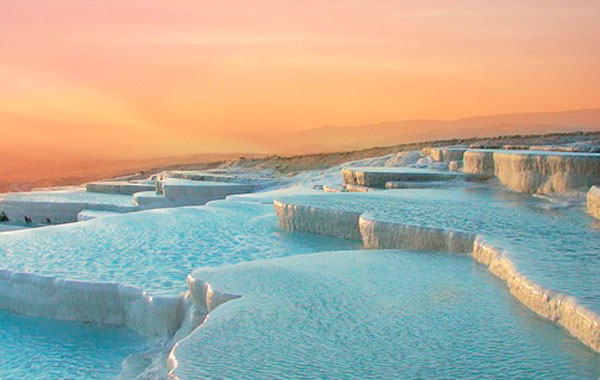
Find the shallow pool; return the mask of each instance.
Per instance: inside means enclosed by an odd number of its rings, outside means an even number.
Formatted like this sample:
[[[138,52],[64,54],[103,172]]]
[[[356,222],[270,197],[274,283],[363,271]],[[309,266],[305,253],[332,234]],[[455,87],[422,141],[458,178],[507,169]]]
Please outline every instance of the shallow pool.
[[[174,294],[186,289],[185,277],[193,270],[204,265],[217,265],[326,250],[359,248],[361,243],[279,229],[272,205],[246,202],[217,201],[205,206],[154,210],[100,218],[84,222],[0,234],[0,268],[84,281],[104,281],[128,284],[150,291],[155,294]]]
[[[25,379],[48,380],[64,379],[99,380],[111,379],[119,374],[122,361],[129,355],[144,350],[147,344],[146,340],[128,329],[85,323],[61,321],[51,319],[27,317],[0,311],[0,379]]]
[[[351,251],[322,253],[246,263],[230,266],[200,269],[193,274],[197,278],[207,280],[217,290],[242,296],[217,307],[194,333],[178,344],[172,355],[175,373],[180,379],[275,378],[386,379],[421,378],[568,379],[597,379],[600,374],[600,357],[586,348],[560,328],[540,319],[510,296],[503,283],[465,255],[433,252],[387,251]]]
[[[367,212],[376,219],[393,221],[405,224],[449,229],[481,234],[494,245],[507,250],[520,271],[540,285],[574,296],[584,304],[600,312],[600,231],[598,222],[585,213],[583,207],[564,207],[544,199],[486,186],[472,186],[468,188],[389,190],[364,194],[354,193],[282,197],[285,202],[330,208]]]

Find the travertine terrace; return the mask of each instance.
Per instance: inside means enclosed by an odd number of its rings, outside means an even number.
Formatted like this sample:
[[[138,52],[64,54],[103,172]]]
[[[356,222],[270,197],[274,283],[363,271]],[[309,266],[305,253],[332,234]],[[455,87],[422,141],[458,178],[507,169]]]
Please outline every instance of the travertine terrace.
[[[586,191],[591,186],[600,183],[600,154],[596,153],[563,152],[545,151],[505,150],[481,150],[469,150],[464,153],[464,172],[495,175],[505,186],[512,190],[521,192],[550,194],[577,191]]]
[[[456,344],[511,363],[511,376],[573,374],[583,378],[600,375],[600,280],[600,235],[592,216],[598,216],[597,153],[548,150],[525,150],[523,146],[495,149],[454,145],[371,157],[286,177],[268,169],[254,170],[229,163],[212,171],[161,171],[141,179],[97,181],[83,188],[55,189],[2,195],[3,226],[0,236],[0,309],[25,315],[122,327],[152,341],[147,352],[133,355],[125,360],[119,379],[199,379],[217,371],[235,378],[242,373],[283,377],[291,370],[304,375],[308,364],[295,355],[313,346],[315,335],[327,341],[327,351],[314,350],[314,356],[336,354],[318,366],[330,378],[346,372],[348,346],[365,360],[351,372],[388,378],[391,362],[407,375],[435,356],[441,367],[428,374],[448,374],[448,365],[457,376],[476,367],[482,376],[501,377],[505,370],[484,364],[452,348]],[[414,346],[424,339],[439,349],[418,348],[419,356],[408,359]],[[258,358],[270,357],[268,366],[257,368]],[[386,355],[369,355],[383,344]],[[247,339],[257,342],[259,349],[251,349]],[[524,366],[522,357],[536,358]],[[582,206],[587,192],[587,210]]]

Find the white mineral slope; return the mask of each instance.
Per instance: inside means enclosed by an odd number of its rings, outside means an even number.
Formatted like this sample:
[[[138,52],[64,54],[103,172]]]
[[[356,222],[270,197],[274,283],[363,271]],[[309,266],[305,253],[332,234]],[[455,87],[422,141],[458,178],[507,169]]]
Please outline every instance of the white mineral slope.
[[[519,272],[504,251],[487,242],[484,237],[448,229],[433,228],[375,219],[367,213],[363,214],[347,212],[325,207],[312,207],[280,201],[275,201],[274,206],[282,227],[285,228],[340,237],[359,237],[367,249],[421,249],[470,253],[476,261],[487,266],[492,273],[506,282],[512,295],[533,311],[565,328],[569,333],[594,350],[600,353],[600,316],[584,306],[580,305],[575,299],[545,288],[535,283]],[[355,233],[357,223],[359,228],[359,234]]]
[[[403,167],[428,168],[432,166],[431,160],[419,161],[425,158],[419,151],[408,151],[398,153],[352,161],[347,162],[341,165],[321,170],[311,170],[302,172],[289,179],[288,183],[294,185],[302,185],[307,187],[311,187],[317,185],[341,186],[343,183],[341,172],[343,168],[362,167]]]
[[[366,166],[373,167],[408,167],[429,168],[429,162],[418,164],[418,161],[423,158],[419,151],[408,151],[394,154],[348,162],[342,165],[320,170],[315,170],[305,171],[298,174],[285,180],[281,180],[277,186],[246,194],[230,195],[225,198],[228,200],[272,204],[274,200],[284,196],[297,195],[301,195],[322,194],[322,191],[315,188],[320,187],[326,188],[329,190],[346,191],[343,182],[341,172],[343,168],[360,167]],[[353,188],[357,190],[360,188]]]
[[[467,173],[494,174],[508,189],[519,192],[548,194],[578,192],[586,191],[590,186],[600,183],[600,154],[592,153],[578,153],[505,150],[468,150],[464,155],[464,166],[463,171]]]
[[[587,194],[587,208],[589,213],[596,218],[600,220],[600,188],[596,186],[592,186]]]

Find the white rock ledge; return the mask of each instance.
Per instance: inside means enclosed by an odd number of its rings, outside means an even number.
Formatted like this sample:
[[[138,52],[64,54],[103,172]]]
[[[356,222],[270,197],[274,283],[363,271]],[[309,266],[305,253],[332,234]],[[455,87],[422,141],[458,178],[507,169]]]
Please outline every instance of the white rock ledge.
[[[203,205],[210,201],[224,199],[230,195],[249,193],[256,189],[255,185],[226,182],[199,181],[182,179],[169,178],[157,182],[157,190],[154,192],[140,192],[133,195],[133,204],[143,209],[169,207],[174,207],[194,205]]]
[[[202,323],[210,311],[221,304],[240,296],[221,293],[213,290],[210,285],[191,276],[187,277],[188,291],[172,296],[153,296],[138,288],[114,283],[91,282],[68,280],[28,273],[0,270],[0,309],[26,315],[84,322],[99,323],[127,327],[146,337],[161,338],[161,346],[166,344],[166,353],[170,351],[179,340],[183,339]],[[164,374],[168,362],[145,364],[159,367],[149,370]],[[132,373],[125,371],[125,378],[137,378],[138,372],[145,373],[146,369],[139,368]],[[165,357],[160,355],[152,360],[162,361]]]
[[[549,194],[587,191],[590,186],[600,183],[600,154],[592,153],[577,153],[506,150],[492,150],[481,149],[477,150],[469,150],[464,153],[464,163],[463,172],[467,173],[495,175],[508,189],[520,192]]]
[[[92,282],[68,280],[28,273],[0,270],[0,309],[26,315],[75,321],[98,323],[127,327],[144,336],[151,338],[158,338],[158,347],[146,353],[135,354],[141,356],[150,355],[151,361],[143,360],[144,365],[136,364],[131,368],[127,363],[118,378],[129,379],[164,378],[167,366],[173,368],[174,364],[163,355],[172,351],[178,341],[185,338],[203,322],[210,311],[221,304],[240,296],[214,291],[208,283],[194,278],[190,275],[187,279],[188,290],[177,295],[169,296],[153,296],[140,289],[130,286],[105,282]]]
[[[596,186],[592,186],[587,194],[587,208],[589,213],[596,218],[600,220],[600,188]]]
[[[118,181],[100,181],[86,184],[86,190],[89,192],[95,192],[102,193],[117,194],[132,195],[138,192],[147,191],[151,191],[155,190],[156,185],[153,183],[136,182]]]
[[[179,297],[154,297],[140,289],[115,283],[90,282],[60,279],[53,277],[7,270],[0,270],[0,308],[21,314],[76,321],[101,323],[113,325],[126,326],[145,336],[171,336],[179,327],[181,307]]]
[[[499,278],[505,281],[512,295],[529,308],[538,314],[549,319],[566,329],[569,333],[594,350],[600,353],[600,316],[580,304],[573,298],[542,287],[519,273],[505,252],[487,243],[483,237],[445,229],[430,228],[374,219],[367,213],[361,215],[323,207],[318,208],[291,204],[275,200],[274,205],[281,227],[289,229],[345,238],[361,239],[367,249],[422,249],[470,253],[474,260],[488,267],[489,271]]]
[[[444,181],[456,179],[458,177],[467,177],[462,173],[430,170],[426,169],[394,168],[388,167],[383,168],[373,167],[367,167],[365,168],[360,167],[356,168],[346,168],[342,169],[342,173],[343,181],[346,187],[351,186],[359,186],[375,188],[385,188],[387,182],[414,182],[437,181]]]
[[[290,230],[295,230],[330,236],[356,240],[361,240],[361,235],[359,225],[359,218],[361,213],[323,208],[289,204],[276,200],[274,203],[275,211],[278,217],[281,227]]]
[[[187,276],[187,280],[189,291],[184,294],[183,301],[185,311],[178,331],[174,335],[172,340],[174,343],[171,348],[167,360],[167,379],[172,380],[178,380],[178,378],[174,373],[178,365],[176,357],[174,354],[179,343],[187,338],[206,318],[210,312],[220,305],[228,301],[241,297],[240,295],[236,295],[224,293],[213,290],[210,284],[200,279],[197,279],[191,274]]]
[[[426,156],[430,156],[434,161],[438,162],[442,162],[461,161],[466,150],[466,148],[454,147],[427,147],[422,149],[422,154]]]
[[[26,315],[85,322],[100,323],[128,327],[144,336],[151,337],[174,337],[175,341],[182,338],[199,325],[208,312],[218,305],[237,296],[213,292],[209,285],[188,276],[188,291],[172,296],[153,296],[142,290],[134,287],[115,283],[78,281],[0,269],[0,309]]]
[[[130,206],[126,206],[85,202],[44,201],[13,200],[11,199],[0,199],[0,210],[12,221],[26,222],[36,224],[57,224],[70,223],[78,221],[78,216],[80,212],[87,209],[91,209],[99,211],[107,211],[119,213],[125,213],[139,210],[134,205]]]

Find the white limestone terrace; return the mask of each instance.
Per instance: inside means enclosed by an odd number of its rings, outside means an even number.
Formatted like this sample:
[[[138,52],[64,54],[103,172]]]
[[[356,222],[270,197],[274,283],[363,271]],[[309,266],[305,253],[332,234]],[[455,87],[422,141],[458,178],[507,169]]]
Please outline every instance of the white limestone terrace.
[[[147,180],[139,181],[120,181],[111,180],[107,181],[99,181],[86,184],[85,187],[88,192],[94,192],[114,194],[121,194],[132,195],[138,192],[147,191],[152,191],[156,189],[156,185],[154,181]]]
[[[82,222],[0,234],[0,308],[27,315],[126,326],[145,336],[166,339],[161,352],[151,354],[163,368],[166,364],[165,354],[172,343],[183,337],[201,323],[209,308],[206,302],[208,288],[196,281],[185,281],[187,275],[199,267],[328,250],[360,248],[360,243],[279,229],[272,205],[256,202],[216,201],[204,206],[150,210],[102,218]]]
[[[14,232],[0,237],[0,261],[6,269],[81,281],[106,281],[132,285],[157,294],[174,294],[185,289],[185,276],[198,266],[222,264],[283,255],[311,251],[326,247],[330,249],[336,245],[358,247],[356,243],[341,240],[331,241],[327,238],[301,233],[292,233],[278,229],[277,219],[270,203],[223,201],[212,202],[204,206],[149,210],[107,218],[100,218],[83,222]]]
[[[562,193],[585,193],[593,185],[600,184],[600,153],[594,153],[518,150],[517,150],[470,149],[464,153],[464,163],[463,172],[468,173],[485,174],[494,175],[509,189],[520,192],[549,194]]]
[[[402,183],[417,183],[447,181],[459,178],[465,179],[469,179],[469,175],[462,173],[427,169],[415,168],[385,167],[352,167],[342,169],[342,174],[344,185],[372,187],[373,188],[386,188],[388,183],[394,183],[390,185],[398,186]]]
[[[0,235],[0,259],[5,270],[0,270],[0,307],[20,313],[127,326],[147,336],[173,337],[173,343],[194,329],[214,307],[230,297],[196,277],[188,278],[187,286],[182,279],[195,268],[335,249],[357,249],[359,242],[285,231],[277,228],[271,203],[288,191],[292,200],[325,197],[322,192],[309,188],[291,188],[286,190],[227,196],[228,201],[212,202],[205,206],[146,211],[122,215],[86,208],[79,213],[82,217],[97,219],[77,224],[41,228],[35,231],[15,231]],[[561,302],[587,318],[587,309],[597,311],[598,280],[593,277],[599,270],[595,252],[600,252],[592,220],[577,209],[557,210],[545,200],[470,185],[468,189],[444,189],[381,191],[367,194],[328,194],[323,206],[284,205],[292,228],[364,241],[368,248],[401,246],[400,237],[416,247],[470,252],[508,283],[514,295],[523,294],[522,287],[529,287],[552,302]],[[188,196],[187,191],[204,193],[216,183],[227,188],[250,184],[165,178],[159,194],[150,191],[150,196],[164,202],[170,186],[179,195]],[[410,152],[367,160],[351,165],[394,164],[428,165],[419,156]],[[594,315],[584,321],[572,319],[567,329],[593,348],[598,350],[599,334],[578,333],[588,329],[587,322],[600,323]],[[314,183],[341,179],[339,169],[329,169],[320,174],[306,173],[291,179]],[[544,289],[551,288],[576,297],[588,307],[583,309]],[[563,323],[563,307],[553,304],[549,307],[558,323]],[[511,285],[520,273],[535,281],[533,285],[526,281]],[[385,223],[410,227],[405,235],[397,234],[398,230]],[[534,301],[518,298],[542,315],[550,315],[531,306]],[[486,240],[475,240],[475,233],[482,233]],[[513,261],[519,273],[510,270]],[[507,257],[497,248],[508,249]],[[448,228],[459,232],[445,234]],[[304,210],[310,210],[310,218],[305,216]]]
[[[88,209],[121,212],[130,212],[140,209],[133,205],[131,196],[88,192],[83,189],[68,189],[70,190],[38,191],[0,194],[0,212],[4,213],[11,222],[42,224],[56,224],[73,222],[77,220],[77,215],[83,210]]]
[[[0,307],[20,313],[128,326],[141,334],[174,338],[168,342],[175,342],[194,329],[216,305],[229,297],[199,278],[190,277],[186,288],[183,278],[195,268],[310,252],[358,248],[358,242],[283,231],[277,228],[271,202],[286,191],[296,200],[298,188],[227,197],[228,201],[212,202],[205,206],[155,210],[97,219],[77,224],[42,228],[36,231],[17,231],[0,235],[0,260],[6,268],[0,272]],[[557,269],[558,273],[548,271],[550,280],[568,286],[572,285],[576,271],[587,280],[598,269],[595,261],[596,239],[586,250],[580,227],[580,210],[568,210],[558,213],[558,222],[546,226],[548,230],[528,230],[541,236],[529,246],[528,235],[509,230],[507,235],[502,233],[512,221],[507,215],[506,204],[496,200],[519,199],[515,212],[522,212],[519,195],[499,191],[502,197],[487,196],[484,189],[480,200],[472,199],[470,191],[479,194],[472,183],[469,189],[438,190],[446,202],[457,204],[453,209],[440,204],[438,198],[425,195],[437,190],[405,190],[360,194],[328,194],[334,196],[358,197],[360,207],[349,213],[344,202],[332,197],[332,207],[310,207],[309,233],[330,229],[331,235],[357,239],[363,239],[362,231],[353,229],[361,218],[363,229],[380,228],[381,224],[372,224],[365,211],[374,211],[376,217],[396,223],[422,223],[430,214],[441,229],[456,227],[466,235],[452,234],[447,245],[441,244],[435,249],[466,251],[473,246],[473,232],[483,232],[486,237],[500,230],[499,239],[501,248],[530,247],[515,253],[532,252],[531,269]],[[549,217],[555,213],[544,200],[527,198],[533,209]],[[439,238],[422,232],[410,230],[413,240],[435,242]],[[416,202],[412,194],[421,193],[427,199],[417,202],[407,213],[395,205]],[[557,258],[548,252],[551,246],[544,237],[557,237],[558,231],[567,233],[556,240]],[[482,243],[477,246],[480,257],[500,256]],[[329,180],[333,171],[327,169],[320,178],[306,176],[306,182]],[[578,291],[582,294],[599,286],[593,278]],[[369,248],[386,244],[383,238],[378,241],[365,240]],[[301,192],[322,197],[324,193],[308,188],[301,188]],[[385,164],[399,158],[391,156],[371,160]],[[169,178],[166,183],[180,183],[188,187],[187,180]],[[539,225],[536,217],[526,217],[536,229]],[[510,256],[521,272],[523,264]],[[464,215],[465,210],[474,208],[477,213]],[[541,289],[540,293],[552,299],[558,299]],[[527,233],[528,222],[518,226]],[[563,215],[576,215],[564,223]],[[393,247],[395,236],[386,235]],[[409,199],[397,198],[396,194],[405,194]],[[209,186],[199,181],[193,187]],[[352,231],[346,237],[341,231]],[[369,236],[383,237],[378,233]]]
[[[237,183],[221,181],[187,180],[173,178],[132,182],[124,181],[103,181],[87,184],[85,190],[79,188],[0,194],[0,210],[10,221],[31,224],[59,224],[80,221],[122,213],[154,208],[175,207],[191,205],[201,205],[213,200],[223,199],[229,195],[252,192],[261,187],[251,182],[243,183]]]
[[[134,194],[133,199],[133,204],[142,208],[176,207],[190,205],[201,205],[213,200],[223,199],[232,194],[240,194],[252,192],[255,188],[254,185],[226,182],[221,182],[179,179],[175,178],[167,178],[157,182],[157,190],[154,192],[142,192]]]
[[[159,174],[158,178],[163,180],[171,178],[182,179],[197,181],[220,182],[233,183],[248,185],[253,185],[256,190],[271,187],[282,183],[282,178],[271,173],[267,173],[261,172],[257,173],[250,171],[219,170],[205,171],[183,171],[165,171]],[[265,174],[272,174],[269,176],[265,176]]]
[[[274,203],[282,226],[291,229],[353,239],[362,239],[367,247],[447,250],[470,253],[508,283],[512,293],[533,310],[554,320],[595,350],[600,350],[600,276],[600,237],[597,224],[580,208],[556,208],[546,200],[490,187],[473,185],[467,188],[390,190],[363,194],[349,193],[283,197]],[[568,299],[563,295],[574,296],[575,300]]]
[[[422,149],[422,154],[426,156],[430,156],[434,161],[439,162],[446,162],[459,161],[463,160],[463,156],[465,152],[468,148],[463,146],[448,146],[446,147],[429,147]]]
[[[562,331],[536,317],[510,297],[503,285],[481,267],[474,267],[467,256],[437,252],[385,251],[367,251],[324,252],[218,267],[198,269],[189,277],[209,285],[212,290],[241,296],[212,309],[204,323],[188,336],[177,343],[169,356],[170,380],[258,378],[287,379],[323,378],[332,379],[462,378],[595,379],[600,375],[600,358]]]
[[[589,214],[598,219],[600,219],[600,188],[597,186],[592,186],[587,194],[587,209]]]

